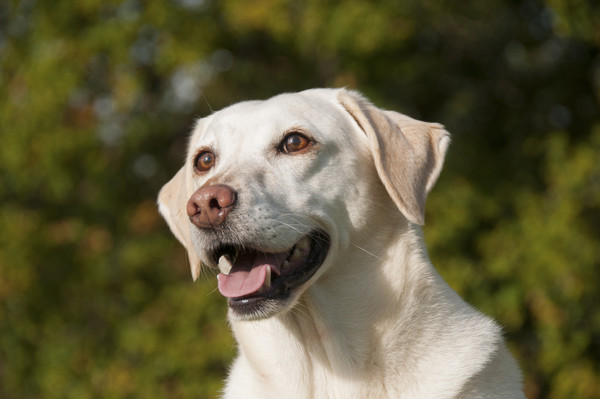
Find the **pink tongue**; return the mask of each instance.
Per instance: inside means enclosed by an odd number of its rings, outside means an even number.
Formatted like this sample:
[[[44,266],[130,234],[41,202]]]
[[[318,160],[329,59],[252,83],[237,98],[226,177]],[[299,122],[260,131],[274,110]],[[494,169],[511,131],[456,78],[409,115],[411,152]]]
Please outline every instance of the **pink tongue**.
[[[218,286],[219,290],[223,296],[231,298],[246,296],[258,291],[263,285],[265,281],[267,273],[267,266],[271,267],[272,272],[279,274],[281,264],[288,254],[288,251],[276,254],[260,253],[243,253],[238,256],[233,267],[228,275],[222,274],[218,274]]]

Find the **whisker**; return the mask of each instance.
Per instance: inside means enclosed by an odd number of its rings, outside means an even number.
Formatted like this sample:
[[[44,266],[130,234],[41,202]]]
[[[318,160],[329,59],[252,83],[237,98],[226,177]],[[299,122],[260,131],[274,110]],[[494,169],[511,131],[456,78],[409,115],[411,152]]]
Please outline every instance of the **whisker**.
[[[208,296],[214,294],[218,289],[218,287],[215,287],[213,290],[206,294],[206,296]]]
[[[371,256],[381,261],[383,261],[384,260],[380,257],[365,249],[356,244],[352,243],[353,246],[361,250]]]

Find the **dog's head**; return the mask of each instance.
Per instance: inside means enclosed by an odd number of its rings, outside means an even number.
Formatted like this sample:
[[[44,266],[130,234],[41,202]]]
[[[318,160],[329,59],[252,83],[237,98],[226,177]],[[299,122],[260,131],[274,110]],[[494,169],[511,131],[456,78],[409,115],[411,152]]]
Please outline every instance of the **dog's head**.
[[[348,246],[354,232],[369,224],[376,191],[386,193],[408,222],[423,225],[425,198],[439,175],[450,137],[441,125],[421,122],[395,112],[378,109],[357,93],[343,89],[315,89],[293,94],[284,94],[268,100],[238,103],[198,121],[190,140],[185,164],[172,180],[164,186],[159,195],[159,208],[174,234],[187,249],[194,278],[198,277],[201,264],[219,271],[218,284],[220,292],[229,299],[231,316],[239,320],[267,317],[293,307],[300,295],[336,262],[332,260]]]

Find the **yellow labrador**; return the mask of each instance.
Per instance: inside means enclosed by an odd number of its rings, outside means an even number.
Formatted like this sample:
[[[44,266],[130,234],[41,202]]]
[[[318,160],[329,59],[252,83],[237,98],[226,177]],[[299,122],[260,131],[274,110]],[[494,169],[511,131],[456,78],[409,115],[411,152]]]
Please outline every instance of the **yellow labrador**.
[[[439,176],[450,136],[439,124],[418,121],[398,113],[377,108],[358,93],[342,89],[316,89],[273,97],[269,100],[238,103],[198,121],[191,137],[185,165],[161,191],[158,206],[173,232],[188,250],[193,277],[197,278],[202,264],[218,272],[218,289],[229,302],[228,316],[240,349],[224,388],[224,398],[523,398],[520,373],[503,340],[501,330],[492,320],[470,307],[442,280],[429,261],[419,225],[423,225],[425,198]]]

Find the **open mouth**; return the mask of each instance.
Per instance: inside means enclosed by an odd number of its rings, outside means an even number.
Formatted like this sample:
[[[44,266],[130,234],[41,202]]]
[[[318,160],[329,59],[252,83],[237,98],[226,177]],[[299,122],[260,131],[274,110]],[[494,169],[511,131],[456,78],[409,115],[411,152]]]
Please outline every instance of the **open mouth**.
[[[248,306],[255,306],[262,301],[276,299],[286,299],[293,289],[303,284],[313,276],[325,259],[329,248],[329,237],[321,231],[314,231],[302,238],[288,250],[276,253],[271,253],[234,245],[222,245],[213,252],[213,259],[218,262],[221,273],[217,275],[219,292],[229,299],[229,306],[236,308],[242,308]]]

